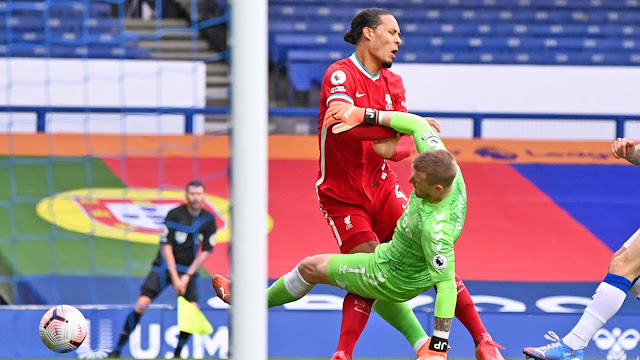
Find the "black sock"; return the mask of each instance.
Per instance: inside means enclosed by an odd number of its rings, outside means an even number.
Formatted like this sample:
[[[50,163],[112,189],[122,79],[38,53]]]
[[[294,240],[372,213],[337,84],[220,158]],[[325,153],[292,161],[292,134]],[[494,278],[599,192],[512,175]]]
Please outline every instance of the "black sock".
[[[183,347],[187,342],[191,334],[186,332],[181,331],[178,338],[178,345],[177,345],[175,350],[174,357],[179,357]]]
[[[126,320],[119,340],[117,345],[116,350],[120,351],[124,345],[128,341],[130,334],[137,325],[142,315],[134,311],[132,311],[128,316]]]

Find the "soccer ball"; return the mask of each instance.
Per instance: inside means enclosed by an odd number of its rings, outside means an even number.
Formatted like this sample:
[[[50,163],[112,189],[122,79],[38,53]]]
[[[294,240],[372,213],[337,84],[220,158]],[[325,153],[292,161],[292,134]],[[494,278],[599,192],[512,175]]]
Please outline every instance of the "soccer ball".
[[[87,334],[87,328],[86,321],[82,313],[74,307],[69,305],[58,305],[48,310],[41,319],[39,327],[39,333],[42,341],[48,348],[56,352],[63,353],[71,352],[79,347],[85,339]]]

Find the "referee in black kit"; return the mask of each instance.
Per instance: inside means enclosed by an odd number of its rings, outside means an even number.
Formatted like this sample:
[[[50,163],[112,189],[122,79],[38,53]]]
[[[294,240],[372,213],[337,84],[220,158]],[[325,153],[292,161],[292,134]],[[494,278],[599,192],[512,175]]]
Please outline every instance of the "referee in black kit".
[[[177,296],[183,296],[198,308],[198,292],[196,282],[197,272],[212,251],[215,241],[215,233],[217,229],[214,215],[203,207],[205,199],[205,187],[201,181],[193,180],[186,185],[186,203],[169,211],[164,221],[160,242],[160,248],[157,256],[153,263],[152,269],[145,280],[133,311],[127,317],[117,345],[107,356],[111,358],[118,358],[131,333],[151,303],[168,285],[172,285]],[[173,357],[178,357],[191,334],[180,331],[178,343]],[[202,251],[198,253],[201,243]]]

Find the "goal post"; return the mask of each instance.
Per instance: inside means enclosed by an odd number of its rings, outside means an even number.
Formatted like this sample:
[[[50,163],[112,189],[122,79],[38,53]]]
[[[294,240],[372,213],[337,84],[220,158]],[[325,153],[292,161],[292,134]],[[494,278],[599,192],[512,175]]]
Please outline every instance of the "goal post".
[[[231,265],[233,301],[231,317],[231,358],[236,359],[267,360],[267,317],[265,288],[267,284],[267,201],[268,71],[268,25],[267,0],[232,1],[231,8],[231,99],[232,143],[231,179],[232,229]]]

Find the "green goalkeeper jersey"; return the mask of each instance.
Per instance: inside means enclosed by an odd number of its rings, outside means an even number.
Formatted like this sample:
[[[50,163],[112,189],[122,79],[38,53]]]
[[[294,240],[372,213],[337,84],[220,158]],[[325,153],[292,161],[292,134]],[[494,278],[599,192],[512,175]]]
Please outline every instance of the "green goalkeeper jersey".
[[[375,262],[379,264],[383,277],[399,291],[403,288],[408,291],[428,288],[439,282],[455,278],[455,264],[454,245],[461,233],[465,220],[467,204],[467,197],[465,185],[460,168],[452,185],[452,189],[445,199],[434,205],[425,200],[418,197],[412,192],[408,203],[401,217],[398,221],[392,240],[377,247],[374,254]]]
[[[438,293],[435,306],[435,316],[443,318],[453,318],[456,301],[455,262],[454,245],[461,233],[465,220],[467,204],[467,197],[465,183],[459,166],[448,195],[437,204],[432,204],[426,200],[418,197],[412,192],[408,203],[397,224],[392,240],[377,247],[373,253],[364,253],[340,255],[332,255],[327,265],[327,276],[332,284],[367,298],[399,302],[408,300],[438,284]],[[397,131],[413,135],[417,148],[421,153],[431,149],[446,149],[442,141],[425,120],[413,114],[395,113],[391,119],[391,127]]]

